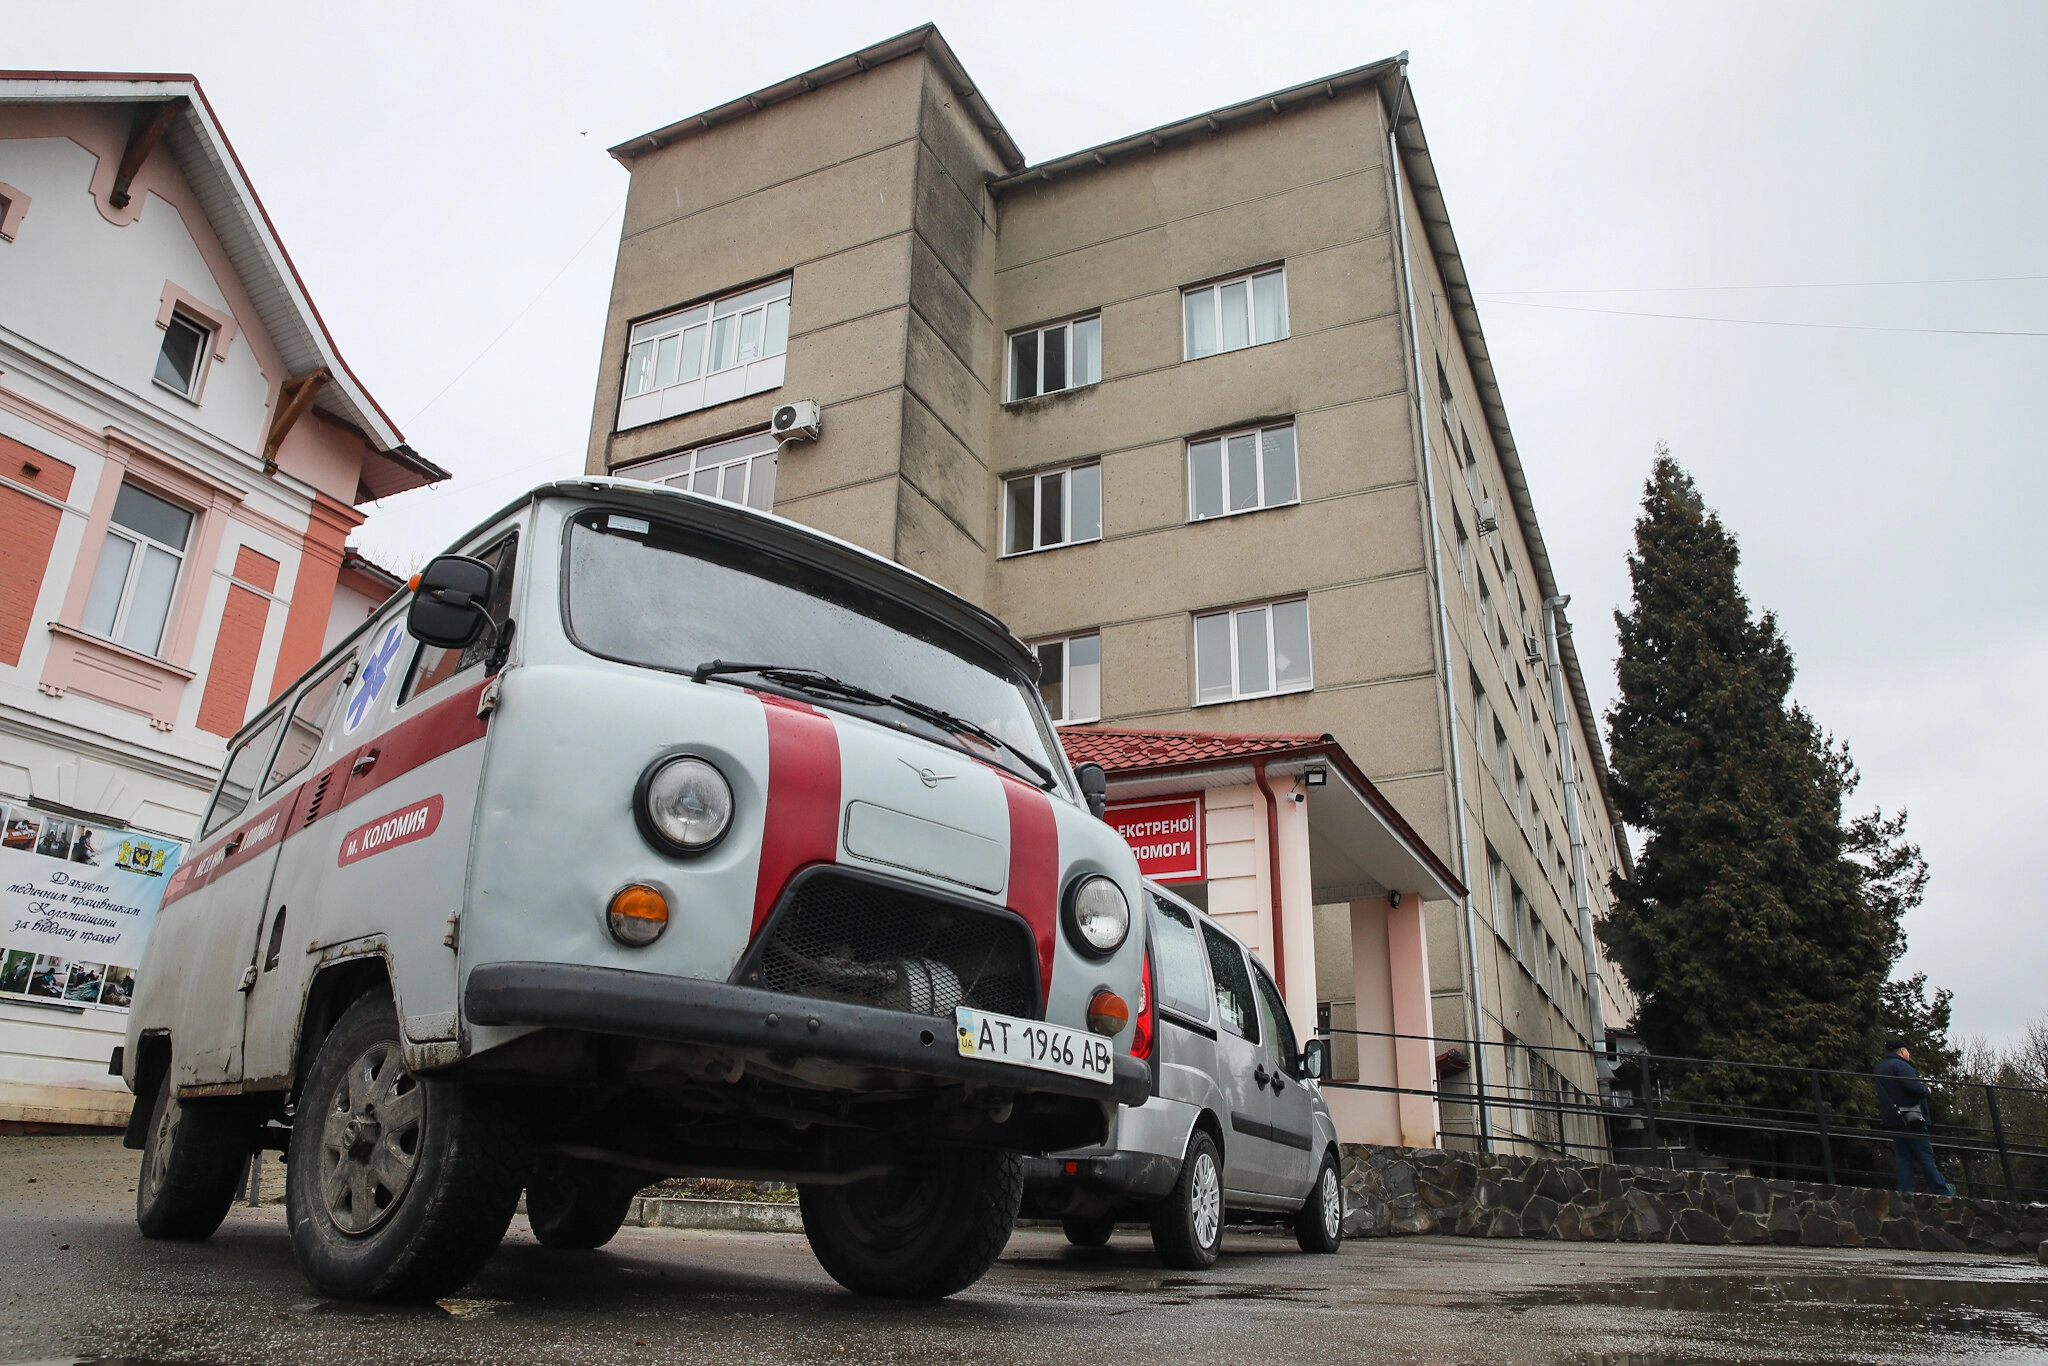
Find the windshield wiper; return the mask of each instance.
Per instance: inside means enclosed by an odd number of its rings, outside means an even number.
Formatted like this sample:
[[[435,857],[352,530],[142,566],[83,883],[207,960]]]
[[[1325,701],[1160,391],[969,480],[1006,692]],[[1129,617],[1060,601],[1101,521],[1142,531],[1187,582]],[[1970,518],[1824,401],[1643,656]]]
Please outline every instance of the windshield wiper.
[[[903,710],[956,731],[974,736],[990,744],[1001,747],[1029,767],[1037,777],[1039,785],[1047,790],[1054,790],[1057,785],[1052,771],[1017,746],[979,725],[932,706],[901,695],[891,695],[888,701]]]
[[[880,706],[892,706],[891,699],[818,670],[795,666],[729,661],[715,659],[700,664],[691,671],[692,680],[702,683],[709,678],[738,673],[753,673],[763,678],[798,690]]]

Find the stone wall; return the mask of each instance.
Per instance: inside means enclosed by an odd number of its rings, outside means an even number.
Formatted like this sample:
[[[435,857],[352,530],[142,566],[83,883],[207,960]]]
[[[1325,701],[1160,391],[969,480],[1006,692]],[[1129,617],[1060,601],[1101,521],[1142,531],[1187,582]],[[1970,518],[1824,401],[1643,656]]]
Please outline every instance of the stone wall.
[[[1345,1232],[1350,1237],[1437,1233],[1479,1237],[1708,1244],[1767,1243],[1813,1247],[1880,1247],[1930,1251],[2031,1254],[2048,1239],[2048,1204],[2019,1204],[1777,1180],[1712,1172],[1677,1171],[1438,1150],[1346,1145],[1343,1181],[1347,1192]]]

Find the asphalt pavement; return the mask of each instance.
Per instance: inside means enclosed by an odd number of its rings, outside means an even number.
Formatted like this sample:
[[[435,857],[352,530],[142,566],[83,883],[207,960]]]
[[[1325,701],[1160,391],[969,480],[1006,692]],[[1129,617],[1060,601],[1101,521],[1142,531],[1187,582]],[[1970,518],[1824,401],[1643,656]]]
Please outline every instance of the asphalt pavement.
[[[1574,1245],[1416,1237],[1349,1243],[1338,1256],[1304,1256],[1287,1235],[1231,1231],[1221,1264],[1204,1275],[1161,1270],[1142,1230],[1121,1231],[1105,1250],[1070,1249],[1055,1230],[1019,1229],[999,1265],[977,1285],[941,1304],[902,1304],[853,1297],[823,1275],[800,1236],[629,1228],[595,1254],[542,1249],[518,1219],[498,1255],[459,1298],[413,1309],[328,1302],[311,1294],[295,1268],[280,1207],[237,1207],[212,1241],[194,1246],[148,1242],[131,1219],[137,1155],[108,1138],[0,1137],[0,1363],[113,1359],[153,1363],[577,1363],[899,1362],[1111,1366],[1143,1362],[1583,1363],[1600,1366],[1759,1363],[2048,1363],[2048,1270],[2030,1260],[1858,1251]]]

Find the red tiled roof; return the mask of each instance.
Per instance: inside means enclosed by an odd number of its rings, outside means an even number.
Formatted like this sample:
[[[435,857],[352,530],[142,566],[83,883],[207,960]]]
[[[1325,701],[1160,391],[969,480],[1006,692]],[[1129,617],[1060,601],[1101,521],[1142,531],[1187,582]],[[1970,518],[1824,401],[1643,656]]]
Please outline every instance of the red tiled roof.
[[[1094,727],[1065,728],[1058,733],[1072,763],[1095,762],[1112,774],[1242,760],[1297,751],[1332,743],[1334,738],[1326,734],[1257,734],[1105,729]]]

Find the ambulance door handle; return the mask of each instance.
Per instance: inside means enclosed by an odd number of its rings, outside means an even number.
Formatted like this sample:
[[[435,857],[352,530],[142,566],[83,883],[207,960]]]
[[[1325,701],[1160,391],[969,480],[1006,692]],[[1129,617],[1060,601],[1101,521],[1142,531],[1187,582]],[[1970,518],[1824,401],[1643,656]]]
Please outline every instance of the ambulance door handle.
[[[377,761],[380,751],[374,747],[356,758],[351,766],[351,774],[358,776],[364,774],[372,768]]]

